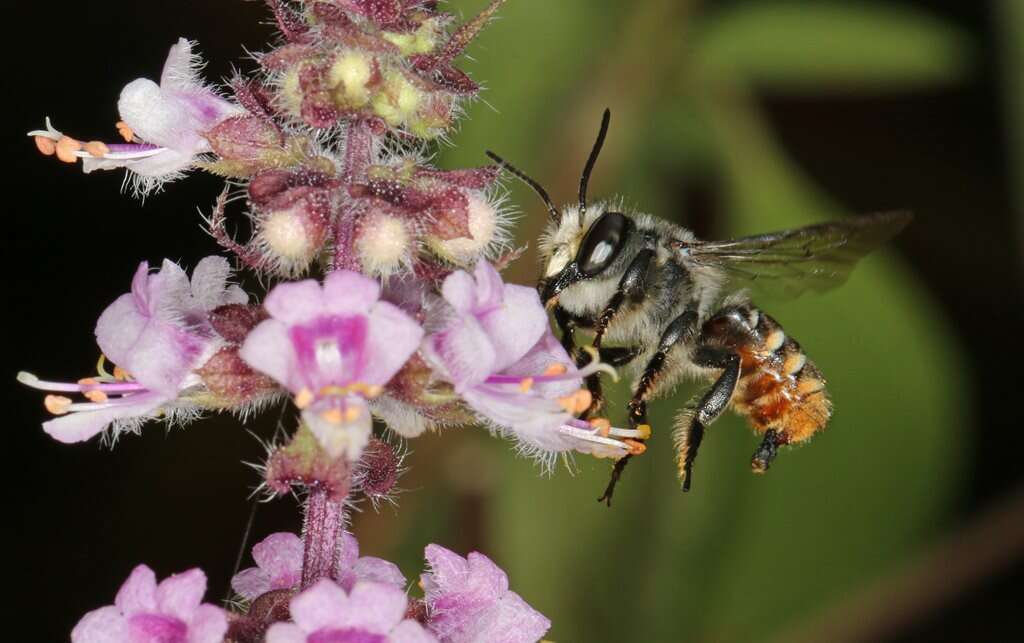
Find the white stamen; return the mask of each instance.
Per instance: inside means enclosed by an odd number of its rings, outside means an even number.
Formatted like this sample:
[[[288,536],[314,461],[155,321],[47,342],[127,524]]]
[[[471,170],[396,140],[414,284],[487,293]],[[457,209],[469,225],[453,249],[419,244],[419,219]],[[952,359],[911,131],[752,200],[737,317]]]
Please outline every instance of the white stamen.
[[[577,439],[620,449],[624,452],[628,451],[628,447],[620,441],[603,437],[597,434],[596,430],[586,430],[564,425],[559,427],[558,431],[563,434]]]

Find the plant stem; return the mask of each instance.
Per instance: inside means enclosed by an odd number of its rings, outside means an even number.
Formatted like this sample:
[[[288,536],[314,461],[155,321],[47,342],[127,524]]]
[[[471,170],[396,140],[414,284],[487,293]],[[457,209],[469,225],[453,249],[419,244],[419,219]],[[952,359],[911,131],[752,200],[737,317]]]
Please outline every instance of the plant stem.
[[[323,578],[333,578],[337,576],[340,547],[344,516],[342,502],[331,500],[327,490],[323,485],[316,485],[311,488],[305,504],[303,527],[304,553],[301,584],[303,589]]]

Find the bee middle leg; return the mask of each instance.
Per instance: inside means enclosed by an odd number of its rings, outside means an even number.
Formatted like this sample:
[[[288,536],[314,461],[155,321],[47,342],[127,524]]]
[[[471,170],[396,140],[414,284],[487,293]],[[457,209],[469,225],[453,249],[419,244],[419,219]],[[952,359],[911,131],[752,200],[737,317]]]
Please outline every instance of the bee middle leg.
[[[647,416],[647,401],[654,390],[660,375],[664,369],[670,351],[679,344],[691,341],[696,329],[698,315],[695,310],[687,310],[672,321],[663,333],[656,351],[649,360],[638,382],[635,392],[628,405],[628,418],[631,429],[650,432]],[[614,490],[632,454],[628,454],[615,463],[609,482],[603,494],[598,500],[610,506]]]

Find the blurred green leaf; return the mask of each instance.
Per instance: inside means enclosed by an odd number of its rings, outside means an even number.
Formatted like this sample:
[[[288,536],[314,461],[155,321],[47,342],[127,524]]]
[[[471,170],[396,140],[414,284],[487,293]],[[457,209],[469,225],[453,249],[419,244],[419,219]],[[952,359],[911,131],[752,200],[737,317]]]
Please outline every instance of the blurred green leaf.
[[[970,63],[970,49],[968,39],[953,25],[910,7],[883,4],[787,1],[738,4],[704,18],[695,29],[694,55],[712,76],[722,73],[774,89],[791,90],[911,90],[918,87],[957,81],[967,74]]]

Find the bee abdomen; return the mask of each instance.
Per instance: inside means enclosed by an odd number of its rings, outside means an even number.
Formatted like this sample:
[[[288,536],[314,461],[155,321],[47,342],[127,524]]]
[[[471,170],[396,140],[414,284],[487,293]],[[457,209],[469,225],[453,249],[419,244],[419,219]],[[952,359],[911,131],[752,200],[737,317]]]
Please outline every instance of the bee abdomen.
[[[753,428],[760,433],[770,430],[776,431],[778,445],[805,441],[826,425],[831,415],[831,404],[825,388],[825,381],[817,367],[806,356],[797,342],[788,336],[776,320],[749,305],[727,307],[706,322],[702,330],[702,342],[735,350],[741,358],[740,376],[730,402],[737,413],[746,417]]]

